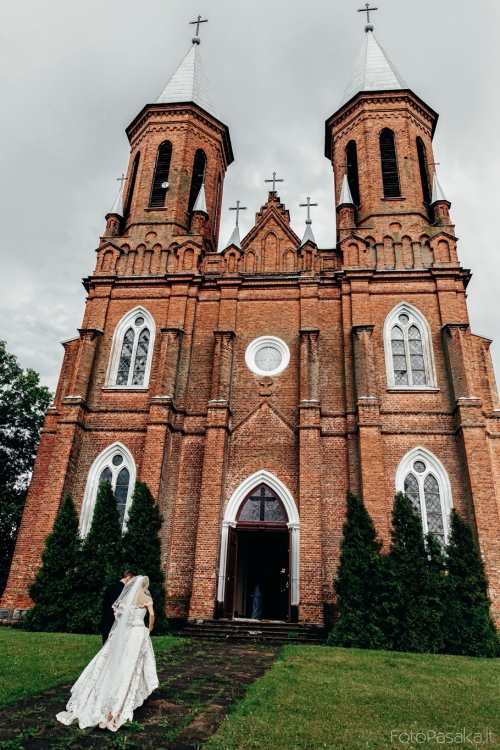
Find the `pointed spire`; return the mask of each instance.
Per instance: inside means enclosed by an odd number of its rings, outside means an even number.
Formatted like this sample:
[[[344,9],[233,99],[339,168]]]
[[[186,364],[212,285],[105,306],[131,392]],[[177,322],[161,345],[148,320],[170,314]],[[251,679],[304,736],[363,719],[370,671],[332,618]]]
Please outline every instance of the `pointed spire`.
[[[316,245],[317,244],[311,228],[312,220],[308,219],[306,222],[306,229],[303,238],[299,247],[300,248],[302,247],[309,241]]]
[[[196,200],[193,208],[193,212],[203,212],[208,215],[206,204],[206,200],[204,184],[203,182],[202,184]]]
[[[339,106],[339,109],[356,94],[360,92],[371,91],[401,90],[409,88],[406,83],[374,36],[373,28],[370,24],[365,27],[366,33],[364,42],[357,59],[352,73]]]
[[[173,75],[166,87],[154,103],[181,103],[192,102],[219,120],[219,115],[207,76],[203,65],[199,48],[199,38],[195,37],[191,48]]]
[[[443,190],[438,180],[437,174],[438,173],[434,172],[433,181],[432,196],[431,201],[431,205],[438,201],[444,201],[448,202]]]
[[[341,193],[339,202],[339,206],[346,204],[355,205],[353,200],[348,181],[347,174],[345,174],[343,180]]]
[[[123,200],[124,180],[122,180],[120,188],[118,194],[110,211],[109,210],[109,214],[115,214],[123,218]]]
[[[239,230],[239,226],[237,225],[236,225],[224,249],[234,244],[237,248],[241,249],[241,243]]]

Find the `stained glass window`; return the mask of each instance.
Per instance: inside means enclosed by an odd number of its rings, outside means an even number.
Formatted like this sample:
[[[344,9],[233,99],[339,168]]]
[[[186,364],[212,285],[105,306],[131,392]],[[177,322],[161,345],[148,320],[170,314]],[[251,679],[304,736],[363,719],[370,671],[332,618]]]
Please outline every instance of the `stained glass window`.
[[[99,478],[99,485],[103,484],[103,483],[107,482],[111,483],[112,481],[112,473],[110,469],[111,468],[106,467],[101,473],[100,477]]]
[[[433,474],[429,473],[425,478],[424,483],[424,492],[428,531],[433,533],[442,544],[445,542],[444,531],[443,517],[440,494],[439,485]]]
[[[438,481],[434,475],[428,471],[424,474],[427,468],[423,461],[415,461],[414,468],[421,473],[418,479],[411,471],[406,477],[404,481],[404,492],[409,499],[415,511],[420,515],[424,509],[424,528],[429,532],[433,533],[442,546],[445,544],[445,535],[443,515],[442,500]]]
[[[408,373],[406,352],[405,339],[402,329],[398,326],[394,326],[391,333],[391,342],[393,362],[395,383],[397,385],[408,385]]]
[[[132,381],[132,385],[143,385],[146,370],[148,350],[150,337],[149,329],[145,328],[140,332],[134,364],[134,369]]]
[[[124,335],[118,366],[116,381],[116,385],[121,386],[144,386],[150,357],[148,357],[151,340],[151,333],[149,327],[144,327],[146,323],[144,316],[139,315],[134,319],[134,323],[126,331]]]
[[[415,511],[419,514],[421,513],[420,496],[419,486],[417,478],[411,473],[405,478],[404,487],[404,491],[406,495],[409,499]]]
[[[424,386],[428,384],[422,334],[420,328],[414,323],[409,315],[402,312],[398,317],[398,323],[391,328],[391,349],[395,386]]]
[[[129,328],[126,332],[124,336],[122,348],[120,355],[116,384],[119,385],[127,385],[128,383],[131,362],[135,336],[133,328]]]
[[[257,521],[278,522],[285,523],[286,519],[282,507],[277,498],[267,487],[261,487],[247,499],[239,516],[239,521]]]
[[[120,525],[123,525],[130,481],[130,471],[125,467],[120,470],[120,471],[117,477],[115,489],[115,494],[117,499],[117,503],[120,515]]]
[[[410,357],[412,380],[414,385],[425,385],[426,381],[425,364],[424,360],[421,334],[417,326],[413,325],[409,328],[408,337],[408,342]]]

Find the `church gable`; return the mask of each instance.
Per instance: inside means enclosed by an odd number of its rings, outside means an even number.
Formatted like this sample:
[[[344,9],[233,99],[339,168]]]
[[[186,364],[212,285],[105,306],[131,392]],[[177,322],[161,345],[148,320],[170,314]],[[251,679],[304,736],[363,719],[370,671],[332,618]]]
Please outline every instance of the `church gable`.
[[[271,192],[266,203],[256,215],[256,222],[254,227],[242,241],[243,256],[242,263],[246,272],[257,272],[296,271],[298,267],[297,256],[300,240],[290,227],[290,215],[276,194]]]

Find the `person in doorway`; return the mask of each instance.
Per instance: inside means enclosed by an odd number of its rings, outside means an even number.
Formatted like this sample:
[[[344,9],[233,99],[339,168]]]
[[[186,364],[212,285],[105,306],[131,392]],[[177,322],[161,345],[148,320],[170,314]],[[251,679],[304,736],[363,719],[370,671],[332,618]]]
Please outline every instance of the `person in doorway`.
[[[252,610],[251,619],[260,620],[262,619],[262,593],[261,588],[259,583],[257,583],[254,589],[253,596],[253,603]]]
[[[108,638],[111,629],[115,620],[113,605],[122,593],[124,586],[130,582],[135,576],[135,572],[131,570],[126,570],[120,580],[107,587],[104,594],[102,611],[102,615],[99,628],[102,636],[103,646]]]

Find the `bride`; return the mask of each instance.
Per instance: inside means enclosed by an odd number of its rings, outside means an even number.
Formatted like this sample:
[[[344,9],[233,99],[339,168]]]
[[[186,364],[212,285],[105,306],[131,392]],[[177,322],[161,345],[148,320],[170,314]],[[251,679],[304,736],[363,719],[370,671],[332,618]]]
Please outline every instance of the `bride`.
[[[72,695],[64,711],[55,716],[62,724],[70,725],[77,720],[81,729],[94,726],[115,731],[128,720],[133,721],[133,712],[158,686],[155,658],[150,637],[154,622],[153,602],[147,591],[149,580],[146,576],[136,576],[127,584],[114,604],[115,620],[108,639],[102,648],[86,668],[71,689]],[[149,631],[144,625],[145,611],[149,611]]]

